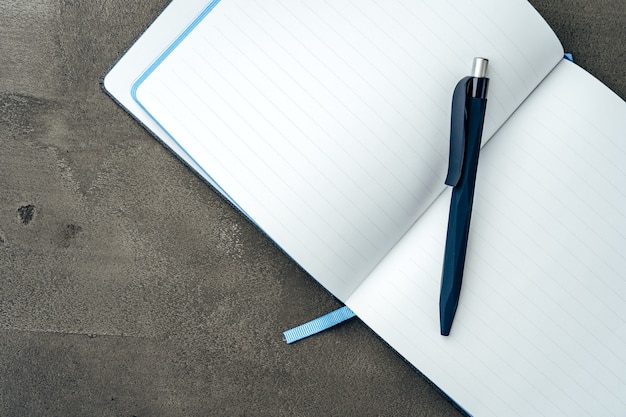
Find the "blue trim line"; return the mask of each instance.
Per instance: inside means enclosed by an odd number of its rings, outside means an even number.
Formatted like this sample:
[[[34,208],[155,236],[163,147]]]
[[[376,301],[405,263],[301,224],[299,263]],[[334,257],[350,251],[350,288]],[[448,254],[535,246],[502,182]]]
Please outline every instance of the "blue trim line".
[[[306,323],[284,332],[285,341],[289,344],[305,338],[318,333],[336,325],[349,319],[355,317],[355,313],[346,306]]]
[[[202,11],[190,24],[159,56],[143,73],[135,82],[131,88],[131,95],[136,102],[141,105],[137,99],[136,95],[136,91],[139,86],[169,55],[191,32],[214,8],[221,0],[214,0],[202,10]]]
[[[213,10],[220,0],[213,0],[197,16],[159,56],[147,68],[137,79],[132,85],[130,94],[133,99],[152,119],[173,141],[197,167],[201,170],[205,177],[210,178],[214,186],[234,205],[244,214],[254,222],[248,215],[213,178],[210,174],[203,169],[200,165],[180,144],[170,133],[144,106],[137,97],[137,91],[139,87],[154,71],[180,44],[207,15]]]

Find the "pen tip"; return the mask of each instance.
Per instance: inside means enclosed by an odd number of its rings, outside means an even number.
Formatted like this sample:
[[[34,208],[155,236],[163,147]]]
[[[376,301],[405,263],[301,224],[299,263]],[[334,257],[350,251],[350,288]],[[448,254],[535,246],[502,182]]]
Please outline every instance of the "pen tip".
[[[448,336],[451,330],[458,304],[459,298],[459,291],[450,290],[446,291],[442,290],[440,297],[440,332],[442,336]]]
[[[440,328],[440,332],[442,336],[449,336],[451,328],[452,322],[451,320],[444,320],[444,318],[441,319]]]

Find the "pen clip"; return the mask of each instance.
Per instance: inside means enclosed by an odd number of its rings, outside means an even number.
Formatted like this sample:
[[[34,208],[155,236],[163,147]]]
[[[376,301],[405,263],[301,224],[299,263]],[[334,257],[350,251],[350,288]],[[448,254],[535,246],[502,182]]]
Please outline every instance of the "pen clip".
[[[472,78],[470,75],[460,80],[456,86],[453,95],[451,117],[450,144],[449,165],[445,185],[456,186],[460,180],[463,166],[466,142],[466,125],[467,123],[466,106],[469,84]]]

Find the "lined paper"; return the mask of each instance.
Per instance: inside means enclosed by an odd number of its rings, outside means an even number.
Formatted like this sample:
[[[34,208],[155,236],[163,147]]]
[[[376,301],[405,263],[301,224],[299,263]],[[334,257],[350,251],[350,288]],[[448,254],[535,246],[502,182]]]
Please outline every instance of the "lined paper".
[[[450,192],[444,193],[348,301],[348,306],[388,343],[470,413],[479,416],[623,416],[626,412],[626,278],[626,214],[626,196],[623,185],[626,180],[626,103],[584,71],[568,61],[562,61],[481,152],[462,293],[450,337],[439,337],[439,292]]]
[[[139,81],[135,98],[213,182],[294,259],[338,297],[344,301],[441,191],[447,165],[450,96],[457,81],[469,72],[473,56],[487,56],[492,60],[492,90],[485,137],[489,137],[558,61],[563,51],[548,27],[525,1],[513,2],[502,8],[497,0],[443,2],[396,0],[382,3],[374,1],[269,1],[222,0],[183,38],[173,51],[160,59]]]

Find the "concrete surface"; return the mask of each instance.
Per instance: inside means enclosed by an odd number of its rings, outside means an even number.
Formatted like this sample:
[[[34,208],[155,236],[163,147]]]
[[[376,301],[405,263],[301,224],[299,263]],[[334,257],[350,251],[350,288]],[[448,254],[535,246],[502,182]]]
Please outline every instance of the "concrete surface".
[[[270,243],[259,231],[182,165],[100,90],[98,79],[165,6],[167,0],[121,1],[0,0],[0,416],[451,416],[463,414],[358,320],[353,320],[333,330],[289,347],[281,341],[281,331],[337,308],[340,304]],[[533,0],[578,62],[624,98],[626,94],[626,3],[622,0]]]

